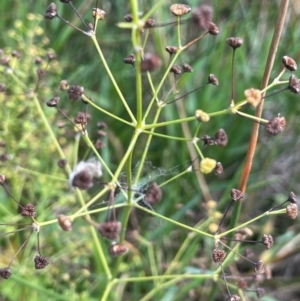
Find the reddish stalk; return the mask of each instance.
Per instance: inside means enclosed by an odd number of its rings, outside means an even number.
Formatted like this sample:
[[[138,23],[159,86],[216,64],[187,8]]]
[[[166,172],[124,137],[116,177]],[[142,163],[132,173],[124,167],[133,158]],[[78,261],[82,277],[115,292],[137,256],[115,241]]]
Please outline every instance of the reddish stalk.
[[[263,89],[267,86],[273,66],[276,54],[283,28],[289,3],[289,0],[282,0],[279,9],[279,13],[270,48],[265,69],[261,85],[261,89]],[[239,185],[239,189],[244,193],[246,190],[249,175],[251,171],[252,165],[257,143],[259,127],[259,123],[254,123],[249,144],[245,165],[242,173]],[[265,93],[262,95],[262,99],[256,110],[255,117],[261,118],[264,103],[264,99]]]

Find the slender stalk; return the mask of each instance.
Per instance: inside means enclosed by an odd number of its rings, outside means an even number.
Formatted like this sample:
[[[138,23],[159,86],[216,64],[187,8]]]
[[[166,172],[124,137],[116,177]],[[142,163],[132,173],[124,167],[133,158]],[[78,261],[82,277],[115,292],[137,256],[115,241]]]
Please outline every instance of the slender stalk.
[[[289,4],[289,0],[282,0],[280,6],[278,10],[278,16],[277,21],[272,40],[268,56],[261,86],[262,92],[268,84],[268,83],[273,66],[277,50],[284,25]],[[239,189],[244,193],[246,190],[248,180],[251,169],[257,143],[258,136],[259,124],[254,124],[253,127],[250,140],[247,154],[246,159],[245,166],[242,173],[241,178],[239,185]],[[256,117],[261,118],[264,102],[263,98],[258,106],[255,113]],[[264,97],[264,91],[262,94],[262,98]]]

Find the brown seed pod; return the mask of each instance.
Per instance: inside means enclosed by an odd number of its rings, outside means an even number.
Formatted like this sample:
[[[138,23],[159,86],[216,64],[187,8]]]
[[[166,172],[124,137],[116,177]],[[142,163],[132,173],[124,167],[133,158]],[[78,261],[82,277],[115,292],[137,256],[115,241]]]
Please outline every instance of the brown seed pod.
[[[263,267],[263,263],[260,259],[258,262],[254,264],[254,271],[257,273],[261,272]]]
[[[123,61],[125,64],[129,64],[133,65],[135,61],[135,55],[133,54],[131,54],[127,56],[123,59]]]
[[[162,192],[160,188],[157,184],[158,183],[153,182],[148,188],[145,196],[145,200],[150,204],[154,204],[160,201],[162,197]]]
[[[141,61],[141,71],[144,72],[148,72],[146,71],[152,72],[158,69],[159,69],[162,64],[162,60],[156,55],[149,53],[145,53],[144,58],[145,59]]]
[[[290,57],[288,56],[283,56],[282,61],[282,62],[286,68],[290,71],[295,71],[297,70],[297,66],[296,62]]]
[[[226,42],[228,45],[234,49],[241,47],[243,43],[243,39],[238,37],[231,37],[227,39]]]
[[[171,13],[175,15],[176,16],[181,16],[185,15],[191,11],[191,9],[188,5],[182,4],[173,4],[170,8]]]
[[[62,80],[60,83],[60,90],[65,91],[67,91],[69,88],[69,84],[67,80]]]
[[[177,53],[178,49],[176,46],[166,46],[165,48],[166,50],[170,55],[175,54]]]
[[[84,91],[84,88],[82,86],[76,85],[70,85],[68,91],[69,97],[72,101],[76,101],[76,100],[80,99]]]
[[[184,63],[186,64],[183,64],[183,72],[188,72],[189,73],[193,72],[193,68],[188,64]]]
[[[273,238],[271,235],[265,234],[262,237],[262,241],[267,250],[268,250],[272,247],[274,243]]]
[[[215,85],[219,85],[218,79],[217,78],[214,74],[210,74],[208,77],[208,83]]]
[[[218,249],[214,249],[213,252],[213,261],[216,263],[223,262],[226,257],[227,253],[223,250]]]
[[[57,13],[57,8],[55,4],[56,3],[51,3],[46,10],[45,15],[44,13],[44,18],[47,19],[51,20],[51,19],[55,18],[58,14]]]
[[[39,254],[40,255],[36,255],[34,259],[35,267],[37,269],[42,269],[46,267],[48,264],[49,266],[49,260],[45,257],[43,257],[43,256]]]
[[[95,19],[101,20],[105,19],[106,13],[105,11],[98,8],[93,8],[92,10],[92,14]]]
[[[265,126],[265,128],[266,132],[272,135],[277,135],[284,131],[286,124],[286,122],[285,117],[281,117],[277,116],[279,117],[275,117],[268,122]]]
[[[57,97],[54,97],[47,101],[46,104],[48,107],[56,107],[60,99],[60,98],[56,96]]]
[[[182,72],[181,67],[178,65],[173,65],[170,70],[171,73],[177,74],[181,74]]]
[[[113,243],[109,249],[109,254],[113,256],[119,256],[124,254],[128,251],[128,247],[126,245],[118,243],[115,243],[114,245]]]
[[[216,133],[215,136],[214,141],[215,139],[215,144],[219,145],[223,147],[227,145],[228,141],[228,137],[226,133],[223,129],[219,129]]]
[[[288,205],[286,209],[287,215],[292,219],[296,219],[298,213],[298,209],[297,204],[294,204],[292,203]]]
[[[27,204],[22,207],[21,214],[22,216],[31,217],[35,217],[36,215],[36,211],[34,205],[31,203],[29,203]]]
[[[221,163],[222,162],[217,162],[216,166],[214,170],[214,173],[217,175],[223,173],[223,167]]]
[[[59,226],[63,229],[62,230],[67,232],[72,230],[72,222],[70,218],[62,214],[58,216],[58,222]]]
[[[294,192],[290,192],[288,199],[289,202],[295,204],[297,203],[297,197]]]
[[[100,234],[104,237],[110,240],[117,240],[121,229],[121,223],[118,221],[108,221],[110,222],[105,222],[98,226],[97,228]]]
[[[300,91],[300,83],[298,79],[295,75],[291,75],[289,79],[289,83],[288,88],[290,91],[296,94],[298,94]]]
[[[9,279],[11,277],[12,273],[10,268],[8,267],[0,269],[0,277],[4,278],[5,279]]]
[[[215,143],[215,142],[214,138],[213,138],[208,135],[204,135],[201,139],[204,143],[204,145],[214,145]]]
[[[149,28],[153,28],[155,25],[155,20],[151,18],[149,20],[148,18],[145,22],[144,27],[145,29]]]
[[[215,23],[211,22],[208,23],[208,28],[207,28],[209,33],[212,35],[218,35],[220,31],[219,30],[219,29],[216,25]]]
[[[236,189],[231,189],[231,198],[235,201],[239,201],[243,200],[244,196],[244,195],[240,190]]]
[[[124,17],[125,21],[130,22],[132,22],[133,19],[132,14],[126,14]]]

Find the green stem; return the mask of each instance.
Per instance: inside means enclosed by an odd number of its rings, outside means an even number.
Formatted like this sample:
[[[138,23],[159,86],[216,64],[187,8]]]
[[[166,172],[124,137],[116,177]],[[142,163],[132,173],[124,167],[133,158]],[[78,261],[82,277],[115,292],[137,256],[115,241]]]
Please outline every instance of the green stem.
[[[106,71],[110,78],[116,91],[120,98],[123,104],[133,123],[136,124],[136,120],[129,107],[121,91],[120,91],[119,87],[114,78],[113,74],[112,74],[104,56],[99,45],[95,35],[92,35],[91,38],[97,50],[101,60],[106,70]]]
[[[156,212],[149,210],[134,203],[132,203],[133,206],[139,208],[139,209],[147,212],[150,214],[167,221],[182,228],[189,230],[189,231],[197,233],[197,234],[205,236],[210,238],[214,238],[215,236],[211,234],[209,234],[205,232],[194,228],[181,223],[174,220],[165,216],[161,215]]]
[[[159,187],[161,187],[171,182],[187,173],[191,172],[192,171],[192,167],[191,166],[187,168],[187,169],[171,178],[164,182],[159,185]]]
[[[217,237],[223,237],[232,232],[236,231],[238,229],[245,227],[250,224],[259,219],[266,216],[271,215],[284,214],[286,213],[286,209],[280,209],[280,210],[269,212],[271,211],[268,211],[248,221],[233,228],[227,231],[217,235],[219,236]]]
[[[97,105],[92,101],[84,95],[82,98],[92,106],[96,108],[96,109],[113,118],[114,119],[115,119],[130,126],[133,126],[133,124],[113,114],[105,110]]]
[[[151,131],[143,130],[143,133],[159,137],[172,140],[185,141],[185,142],[192,141],[192,139],[190,138],[179,137],[167,135],[156,133]]]

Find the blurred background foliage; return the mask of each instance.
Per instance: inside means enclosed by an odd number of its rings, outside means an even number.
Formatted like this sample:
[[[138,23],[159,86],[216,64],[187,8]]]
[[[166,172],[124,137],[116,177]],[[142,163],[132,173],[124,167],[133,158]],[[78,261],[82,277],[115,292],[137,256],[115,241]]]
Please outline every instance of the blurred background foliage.
[[[15,49],[22,54],[21,60],[11,59],[18,76],[26,85],[26,90],[14,84],[5,73],[5,67],[1,66],[1,82],[5,83],[11,96],[0,95],[0,140],[6,142],[6,146],[1,148],[1,153],[10,159],[0,161],[1,173],[5,174],[13,195],[22,202],[30,201],[36,204],[40,220],[53,219],[59,213],[67,213],[77,205],[74,195],[70,193],[64,173],[57,166],[58,156],[30,98],[23,94],[35,88],[37,76],[36,56],[46,59],[47,51],[55,51],[58,59],[51,62],[38,90],[40,103],[72,165],[76,146],[72,125],[58,126],[66,120],[44,104],[55,95],[61,96],[60,105],[71,118],[79,111],[86,110],[83,103],[69,101],[67,94],[59,91],[59,84],[62,79],[84,86],[86,94],[102,107],[127,120],[127,115],[98,57],[91,40],[58,20],[44,20],[43,15],[50,2],[30,0],[25,1],[1,1],[0,47],[7,56]],[[243,37],[245,43],[236,53],[236,100],[243,100],[245,89],[260,87],[280,2],[271,0],[255,1],[246,0],[232,1],[205,1],[214,7],[214,21],[220,29],[219,36],[207,36],[180,56],[178,64],[189,63],[195,72],[183,76],[178,85],[181,95],[205,83],[210,73],[216,74],[220,86],[209,85],[181,100],[183,106],[169,105],[164,110],[160,121],[178,119],[180,108],[186,116],[193,116],[196,109],[212,112],[226,108],[230,103],[231,50],[226,44],[226,38],[233,36]],[[32,238],[13,264],[14,275],[10,281],[1,281],[0,300],[26,300],[29,295],[32,300],[96,300],[104,285],[101,264],[93,254],[94,248],[83,221],[78,221],[73,232],[66,235],[55,225],[41,229],[44,254],[51,258],[51,266],[39,273],[33,270],[32,260],[36,242]],[[299,125],[300,97],[287,91],[265,100],[264,118],[269,119],[278,114],[286,117],[287,129],[278,137],[270,137],[261,129],[257,151],[240,220],[245,221],[285,200],[290,190],[299,195],[300,154]],[[253,123],[238,116],[222,116],[213,118],[201,129],[200,137],[206,134],[213,136],[220,127],[228,133],[229,143],[225,148],[203,146],[205,157],[211,157],[223,163],[225,170],[221,177],[210,176],[206,177],[212,199],[223,204],[218,210],[224,210],[229,200],[229,189],[237,188]],[[300,292],[295,285],[300,274],[296,265],[299,248],[296,243],[286,251],[287,241],[297,241],[298,225],[284,216],[259,220],[252,228],[255,237],[261,237],[261,233],[271,233],[278,243],[276,251],[271,250],[264,260],[273,267],[274,279],[265,284],[270,297],[262,300],[288,300],[298,300]],[[171,261],[188,232],[135,211],[128,229],[132,232],[133,248],[121,267],[120,276],[150,274],[151,266],[148,256],[149,246],[143,245],[135,236],[135,229],[145,239],[156,242],[153,246],[159,272],[163,271],[164,265]],[[107,12],[107,19],[100,23],[97,32],[98,40],[114,76],[130,107],[135,110],[135,77],[133,67],[123,64],[123,58],[133,52],[130,33],[116,26],[130,10],[129,1],[102,1],[98,5]],[[207,217],[206,202],[194,173],[190,173],[171,184],[163,187],[163,200],[155,209],[158,213],[192,226],[200,220]],[[192,160],[185,142],[156,138],[152,141],[145,168],[145,177],[151,176],[158,184],[186,169]],[[106,146],[99,151],[111,169],[115,170],[126,149],[133,130],[90,108],[92,119],[89,126],[89,135],[94,142],[97,138],[97,121],[104,121],[108,124],[107,137],[102,139]],[[288,15],[271,77],[276,77],[283,68],[281,59],[285,54],[299,60],[300,2],[291,0]],[[179,266],[179,271],[194,267],[198,272],[203,263],[209,266],[212,241],[203,239],[194,240]],[[151,30],[147,50],[158,54],[168,63],[168,55],[164,49],[168,45],[176,45],[176,27],[168,26]],[[209,290],[208,285],[191,282],[160,293],[153,300],[197,300]],[[118,287],[113,300],[140,300],[153,284],[135,283]],[[27,235],[22,234],[1,240],[1,266],[7,264]],[[15,203],[0,189],[0,222],[19,222]],[[91,11],[96,1],[85,0],[73,2],[87,22],[93,22]],[[159,23],[174,19],[168,10],[173,1],[167,0],[152,17]],[[58,13],[80,28],[80,22],[69,6],[57,1]],[[182,26],[183,45],[200,34],[199,30],[191,21]],[[157,129],[159,133],[180,137],[184,134],[180,124]],[[137,166],[147,137],[142,135],[134,154],[134,161]],[[156,1],[139,1],[141,13],[146,13]],[[79,160],[89,156],[84,143],[80,143]],[[165,66],[153,74],[154,83],[158,84]],[[194,9],[202,1],[190,0],[184,2]],[[144,94],[145,106],[151,100],[146,88]],[[196,122],[190,122],[191,134],[196,128]],[[88,192],[91,196],[97,192],[97,188]],[[224,300],[221,294],[216,296],[216,300]],[[97,219],[102,220],[106,217],[100,214]],[[253,107],[246,110],[254,114]],[[6,226],[4,231],[10,231],[11,227]],[[284,78],[288,79],[290,75],[285,73]]]

